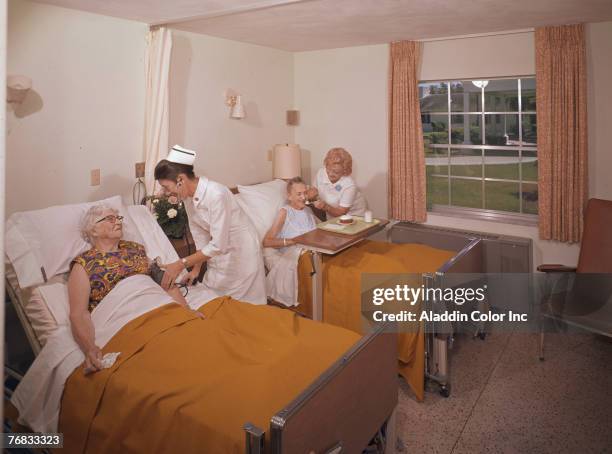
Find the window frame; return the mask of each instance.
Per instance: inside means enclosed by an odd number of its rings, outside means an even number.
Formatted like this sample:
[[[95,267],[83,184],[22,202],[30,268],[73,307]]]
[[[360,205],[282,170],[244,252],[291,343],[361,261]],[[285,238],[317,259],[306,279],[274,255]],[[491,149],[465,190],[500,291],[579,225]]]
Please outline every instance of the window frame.
[[[535,79],[535,75],[516,75],[518,76],[430,80],[420,80],[418,85],[430,83],[445,84],[447,93],[447,112],[421,112],[421,116],[428,115],[433,118],[446,116],[448,127],[448,142],[443,144],[429,144],[428,147],[433,150],[445,150],[448,158],[447,169],[447,175],[431,174],[437,178],[448,178],[448,205],[434,204],[428,204],[428,213],[449,216],[533,226],[538,224],[539,214],[523,213],[523,184],[537,184],[539,181],[523,180],[523,169],[522,162],[523,152],[535,152],[537,158],[537,141],[535,146],[523,146],[523,115],[536,115],[537,123],[537,111],[522,111],[522,79]],[[480,111],[452,111],[452,91],[453,83],[478,81],[479,80],[515,80],[517,83],[518,111],[485,111],[485,87],[480,87]],[[518,145],[485,145],[486,139],[486,123],[487,115],[518,115]],[[519,212],[494,210],[485,208],[486,198],[485,182],[517,183],[519,188]],[[517,152],[518,159],[518,179],[510,179],[487,177],[484,170],[485,164],[485,151],[500,150]],[[458,115],[477,115],[481,124],[481,144],[452,144],[452,124],[451,117]],[[451,162],[452,150],[463,150],[480,150],[482,158],[482,177],[476,177],[452,175]],[[482,208],[463,207],[451,205],[452,199],[451,183],[453,180],[474,181],[481,181],[481,191]]]

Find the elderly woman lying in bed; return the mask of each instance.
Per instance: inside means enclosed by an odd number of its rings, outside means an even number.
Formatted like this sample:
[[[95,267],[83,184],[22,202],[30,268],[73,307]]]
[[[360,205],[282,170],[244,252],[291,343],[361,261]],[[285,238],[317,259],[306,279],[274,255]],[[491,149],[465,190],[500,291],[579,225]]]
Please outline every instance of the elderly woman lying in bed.
[[[84,239],[93,247],[72,260],[68,286],[70,309],[70,320],[73,337],[85,355],[85,370],[91,372],[102,369],[102,352],[95,342],[95,332],[91,317],[91,313],[101,300],[122,280],[136,274],[149,274],[150,262],[146,255],[144,247],[138,243],[122,240],[123,231],[122,218],[115,210],[102,205],[95,205],[88,210],[81,222],[81,232]],[[187,303],[177,287],[173,287],[167,291],[175,302],[188,307]]]

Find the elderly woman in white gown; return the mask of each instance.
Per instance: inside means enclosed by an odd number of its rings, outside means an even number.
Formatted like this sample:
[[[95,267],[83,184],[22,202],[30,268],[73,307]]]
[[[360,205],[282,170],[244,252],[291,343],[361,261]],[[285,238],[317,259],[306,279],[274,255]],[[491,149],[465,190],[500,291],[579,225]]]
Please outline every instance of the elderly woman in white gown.
[[[288,181],[287,186],[287,204],[280,208],[279,212],[273,224],[266,234],[263,240],[263,247],[279,249],[277,256],[268,262],[272,264],[266,279],[266,291],[268,296],[278,302],[288,306],[297,305],[297,266],[301,249],[295,245],[294,238],[316,228],[316,219],[312,211],[306,204],[306,185],[299,176]]]
[[[261,248],[255,229],[247,217],[237,204],[228,188],[203,176],[195,176],[193,166],[196,152],[174,145],[167,158],[156,165],[154,177],[167,193],[176,195],[184,202],[188,217],[190,230],[196,245],[196,252],[173,263],[165,265],[166,272],[161,286],[165,288],[173,284],[178,275],[185,269],[192,268],[183,280],[189,283],[193,283],[199,274],[202,264],[207,262],[207,269],[203,281],[204,285],[221,295],[229,295],[236,299],[254,304],[266,304],[265,283],[265,274]]]

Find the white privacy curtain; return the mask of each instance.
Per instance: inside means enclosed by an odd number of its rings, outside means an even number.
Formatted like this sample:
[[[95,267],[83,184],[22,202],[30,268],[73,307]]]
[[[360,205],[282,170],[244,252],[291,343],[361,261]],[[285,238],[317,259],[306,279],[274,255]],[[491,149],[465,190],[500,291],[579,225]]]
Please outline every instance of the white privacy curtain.
[[[154,168],[158,161],[166,156],[168,151],[169,110],[168,91],[168,83],[172,42],[171,31],[165,27],[156,27],[150,29],[147,35],[147,49],[145,59],[145,72],[146,83],[145,106],[144,148],[145,170],[145,186],[148,194],[153,194],[155,185],[154,174]]]

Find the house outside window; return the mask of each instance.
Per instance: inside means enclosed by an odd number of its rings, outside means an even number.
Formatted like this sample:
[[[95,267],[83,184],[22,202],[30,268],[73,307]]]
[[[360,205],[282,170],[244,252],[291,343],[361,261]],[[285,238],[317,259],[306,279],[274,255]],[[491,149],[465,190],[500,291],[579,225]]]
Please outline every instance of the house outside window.
[[[538,194],[537,183],[538,171],[537,148],[536,91],[534,77],[516,78],[420,82],[419,89],[426,163],[428,210],[435,212],[459,213],[463,215],[484,218],[494,218],[511,222],[536,223],[538,211]]]

